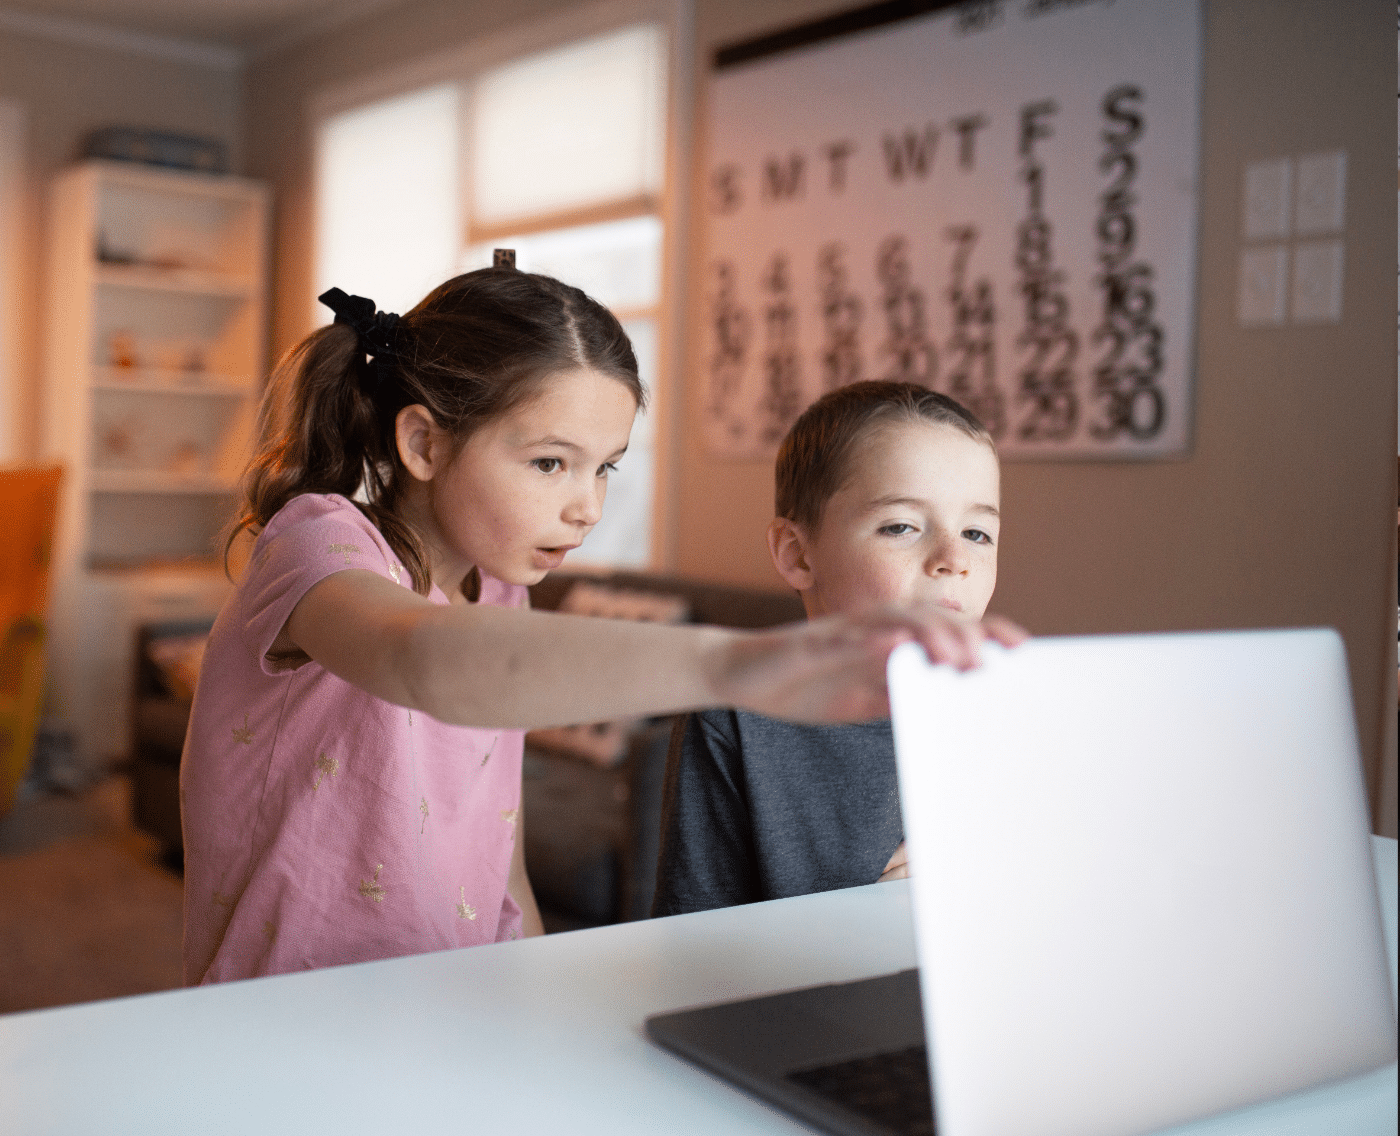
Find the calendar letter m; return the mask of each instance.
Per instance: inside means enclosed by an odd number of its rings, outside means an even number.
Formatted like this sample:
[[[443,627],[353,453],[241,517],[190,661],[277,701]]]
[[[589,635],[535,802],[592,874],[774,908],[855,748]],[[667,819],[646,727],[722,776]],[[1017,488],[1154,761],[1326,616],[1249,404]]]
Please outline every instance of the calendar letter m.
[[[803,190],[805,161],[802,153],[792,153],[784,159],[779,157],[770,157],[765,161],[763,183],[764,196],[770,201],[780,201],[801,197]]]
[[[940,131],[934,124],[928,124],[921,133],[914,128],[906,129],[901,136],[886,134],[883,139],[884,155],[889,176],[892,181],[901,182],[907,177],[914,180],[922,180],[932,167]]]

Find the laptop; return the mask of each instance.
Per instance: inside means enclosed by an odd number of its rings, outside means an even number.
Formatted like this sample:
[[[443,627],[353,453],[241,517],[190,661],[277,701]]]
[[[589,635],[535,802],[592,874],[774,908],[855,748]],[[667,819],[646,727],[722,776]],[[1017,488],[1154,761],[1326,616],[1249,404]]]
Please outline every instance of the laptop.
[[[913,644],[894,651],[888,668],[919,970],[658,1015],[646,1021],[651,1039],[825,1131],[842,1134],[932,1133],[947,1136],[1119,1136],[1152,1131],[1375,1069],[1396,1059],[1396,1030],[1344,650],[1335,631],[1307,629],[1034,639],[1015,649],[985,648],[983,667],[966,673],[931,664]]]

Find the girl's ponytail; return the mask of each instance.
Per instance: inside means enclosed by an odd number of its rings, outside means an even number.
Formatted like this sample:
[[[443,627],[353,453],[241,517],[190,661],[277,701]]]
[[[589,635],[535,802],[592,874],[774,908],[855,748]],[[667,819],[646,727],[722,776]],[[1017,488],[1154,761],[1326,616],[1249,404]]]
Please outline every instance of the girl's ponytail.
[[[241,509],[226,542],[225,557],[239,533],[246,529],[256,535],[288,501],[303,493],[334,493],[353,499],[363,491],[364,500],[354,501],[381,532],[409,572],[416,591],[426,595],[431,585],[424,550],[415,533],[392,512],[398,488],[391,422],[387,437],[372,380],[375,371],[366,365],[358,332],[339,322],[318,330],[287,352],[272,373],[260,411],[258,448],[243,477]]]

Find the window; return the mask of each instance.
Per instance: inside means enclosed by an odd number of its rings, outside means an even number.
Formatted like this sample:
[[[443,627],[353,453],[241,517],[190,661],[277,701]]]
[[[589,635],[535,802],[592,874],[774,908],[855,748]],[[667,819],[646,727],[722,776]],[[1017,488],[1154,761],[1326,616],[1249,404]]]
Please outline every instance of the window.
[[[583,289],[616,313],[632,338],[643,380],[654,395],[658,389],[668,44],[666,28],[656,23],[636,23],[498,63],[470,68],[458,78],[352,106],[322,119],[317,138],[317,231],[316,294],[332,286],[374,297],[382,309],[405,311],[451,273],[489,266],[494,247],[514,247],[520,270],[547,273]],[[643,568],[650,563],[656,443],[653,418],[642,414],[634,429],[628,453],[611,480],[604,518],[568,562]]]
[[[323,124],[318,149],[318,170],[316,295],[335,285],[349,293],[374,297],[383,310],[404,312],[453,272],[461,227],[457,206],[459,92],[454,85],[443,85],[380,102],[339,115]]]

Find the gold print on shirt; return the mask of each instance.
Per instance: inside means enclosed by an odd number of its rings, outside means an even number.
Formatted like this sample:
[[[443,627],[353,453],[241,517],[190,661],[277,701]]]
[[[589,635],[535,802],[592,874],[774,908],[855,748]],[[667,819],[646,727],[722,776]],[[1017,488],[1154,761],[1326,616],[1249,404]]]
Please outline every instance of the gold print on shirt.
[[[493,738],[492,742],[481,762],[481,766],[484,767],[494,751],[494,745],[498,742],[501,735],[497,734],[495,738]]]
[[[477,913],[474,907],[466,903],[465,898],[465,889],[463,887],[458,890],[461,897],[461,901],[457,906],[458,917],[469,920],[476,920]]]
[[[376,864],[373,880],[361,879],[359,886],[359,894],[364,897],[373,899],[377,903],[382,903],[387,891],[378,881],[383,864]]]
[[[338,759],[329,757],[322,751],[313,765],[318,774],[313,786],[313,793],[317,790],[325,777],[335,778],[338,774],[340,764]]]
[[[517,809],[502,810],[500,815],[504,821],[512,826],[516,824],[519,813],[518,807]]]
[[[423,833],[429,813],[429,808],[425,797],[421,799],[420,809],[423,819],[420,825],[420,836]]]
[[[390,563],[389,567],[389,571],[395,583],[399,583],[400,581],[401,566],[396,563]]]
[[[228,909],[233,907],[235,903],[235,898],[230,895],[225,895],[217,890],[213,892],[212,901],[215,905]]]
[[[337,543],[329,545],[329,550],[332,554],[343,555],[347,566],[351,565],[350,553],[354,553],[358,554],[362,552],[358,545]]]
[[[277,930],[275,925],[270,921],[265,921],[263,925],[263,930],[267,946],[270,947],[276,939]]]
[[[234,741],[247,745],[250,745],[254,739],[254,734],[248,726],[248,715],[245,714],[243,727],[232,727],[232,736]]]

